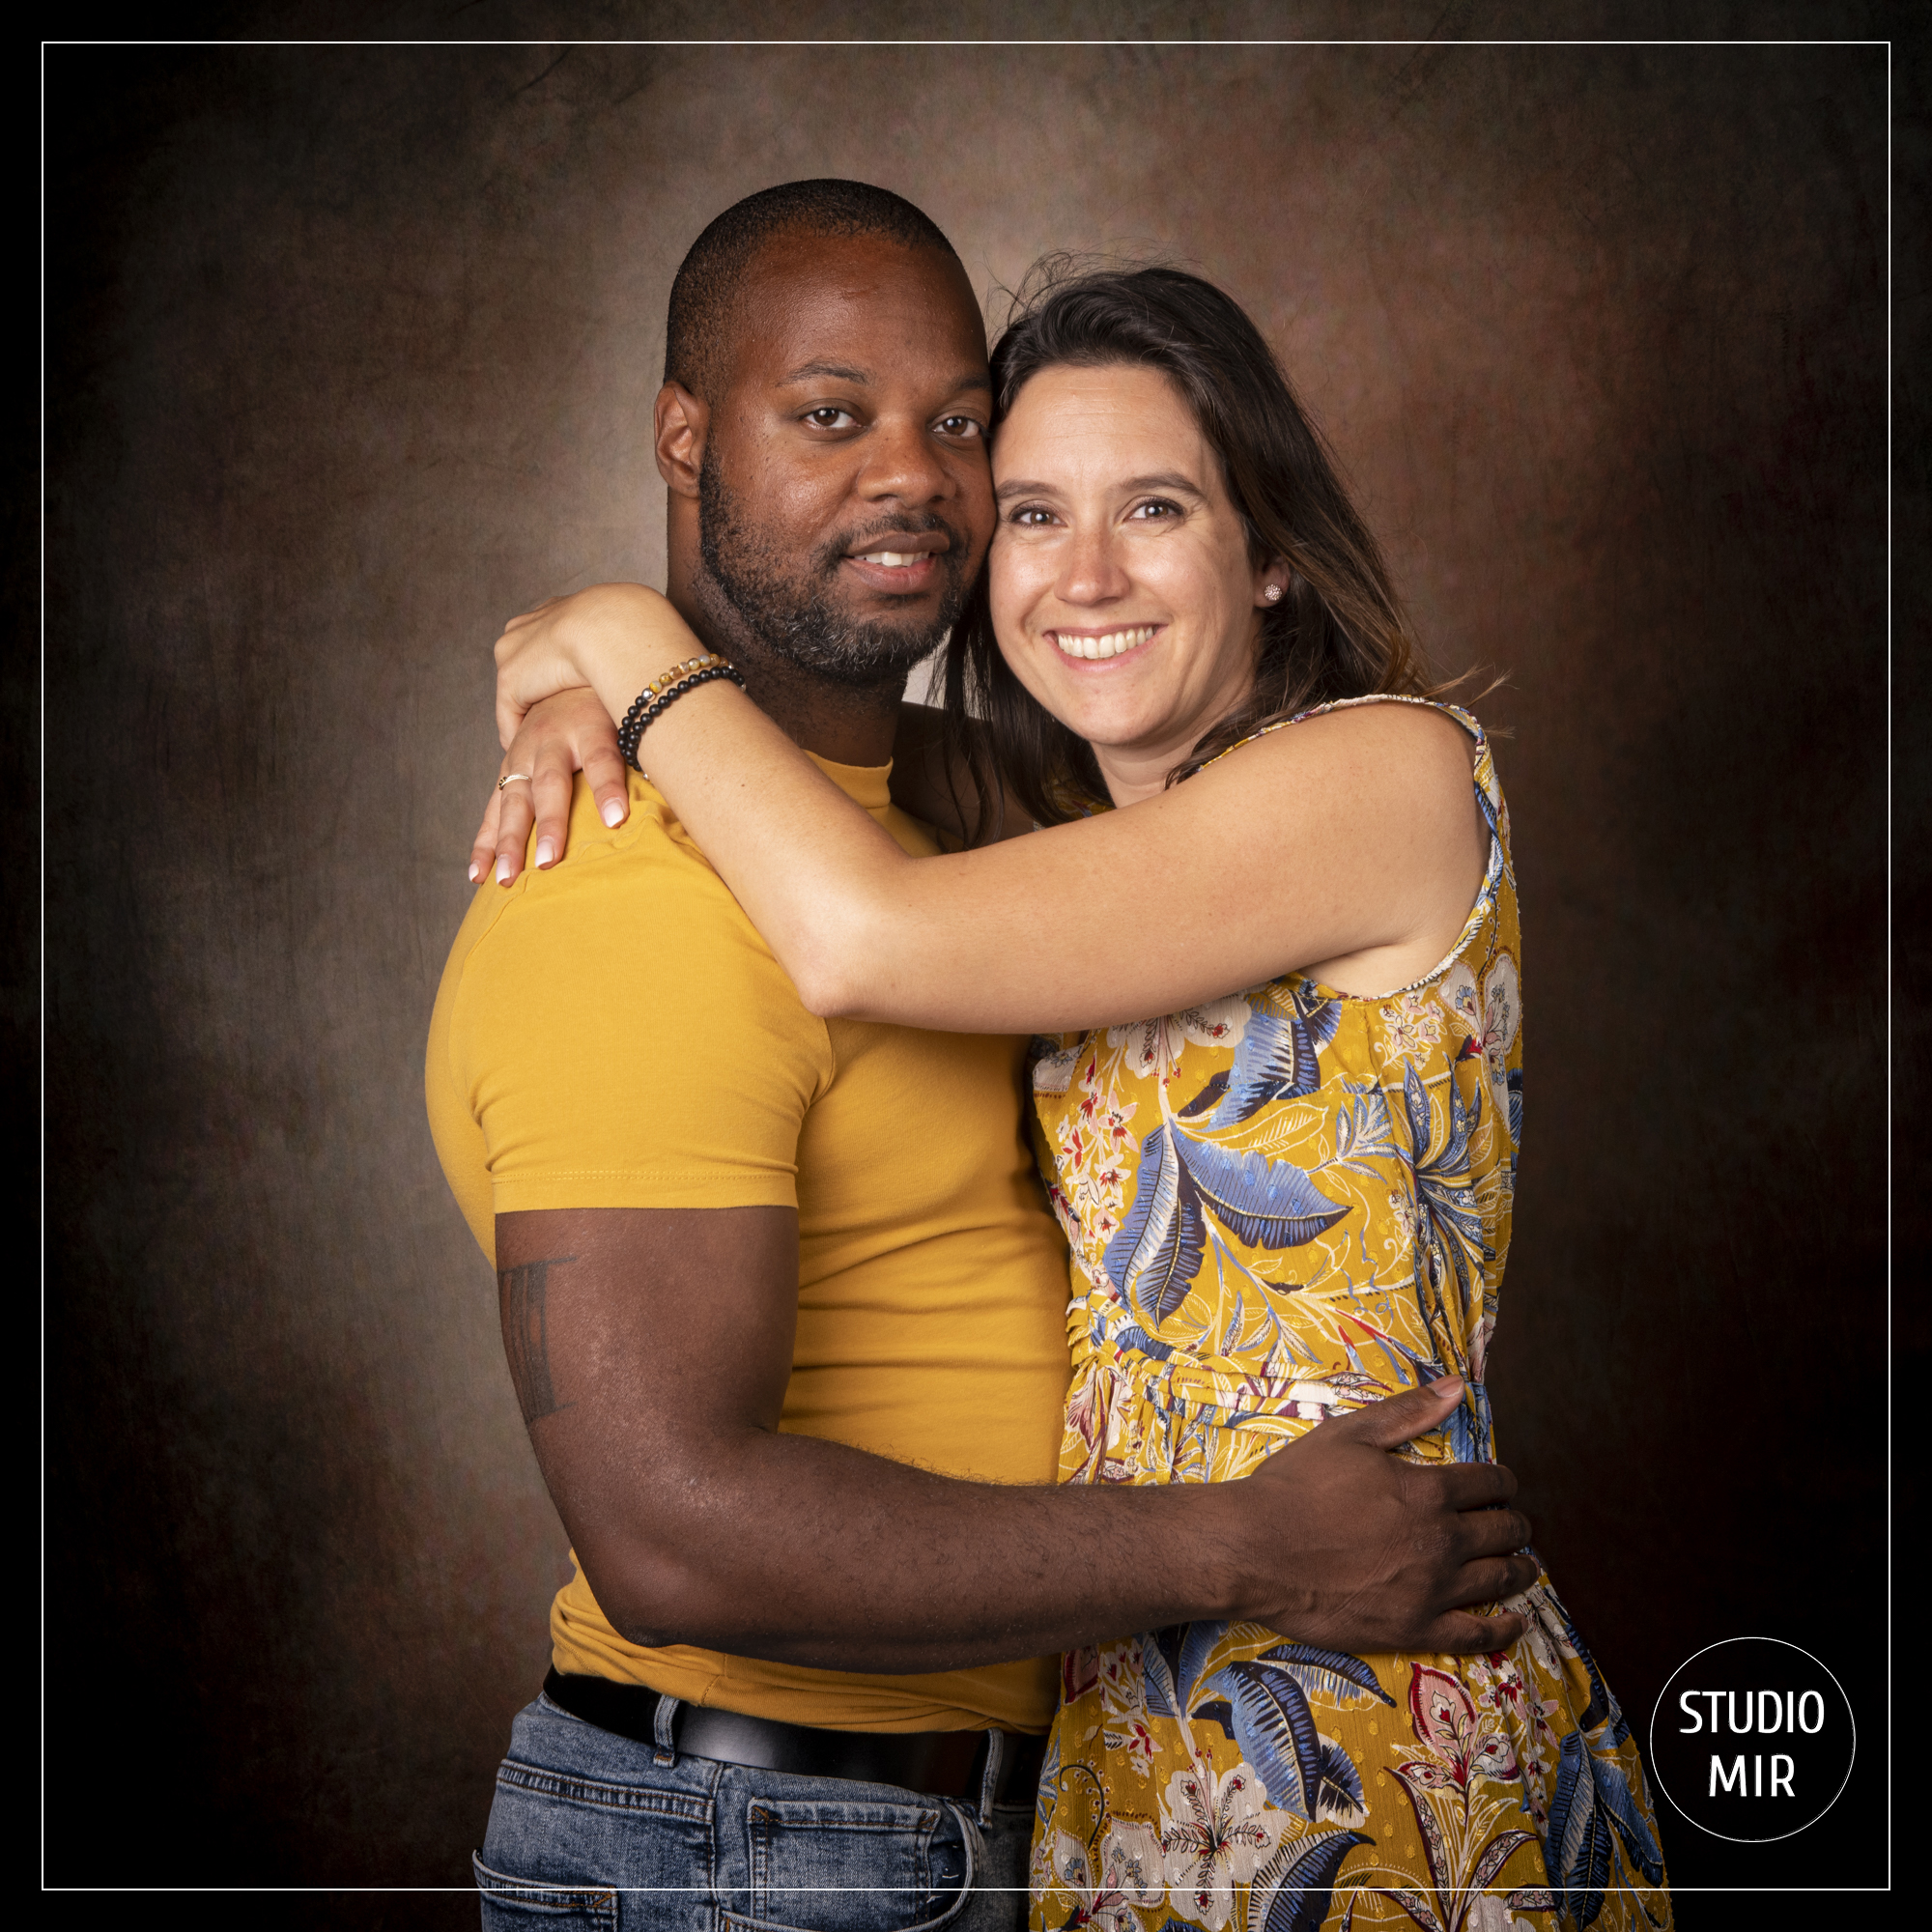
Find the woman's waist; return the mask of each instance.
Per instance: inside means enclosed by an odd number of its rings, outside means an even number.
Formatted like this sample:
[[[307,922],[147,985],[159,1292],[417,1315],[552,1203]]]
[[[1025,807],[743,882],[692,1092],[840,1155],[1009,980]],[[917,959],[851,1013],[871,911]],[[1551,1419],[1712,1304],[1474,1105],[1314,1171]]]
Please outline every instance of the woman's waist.
[[[1417,1461],[1486,1461],[1493,1458],[1488,1393],[1465,1361],[1445,1364],[1414,1349],[1394,1348],[1372,1368],[1358,1352],[1338,1351],[1335,1358],[1264,1363],[1193,1354],[1151,1341],[1136,1329],[1131,1340],[1088,1337],[1074,1347],[1062,1462],[1062,1480],[1222,1480],[1238,1475],[1285,1442],[1330,1418],[1362,1408],[1453,1372],[1464,1378],[1468,1392],[1442,1429],[1404,1445],[1403,1455]]]
[[[1179,1352],[1155,1357],[1131,1345],[1102,1341],[1075,1354],[1071,1385],[1108,1384],[1117,1400],[1123,1395],[1164,1410],[1236,1423],[1264,1418],[1313,1426],[1330,1415],[1377,1401],[1407,1384],[1378,1381],[1345,1368],[1331,1374],[1308,1365],[1286,1371],[1260,1369],[1232,1358],[1200,1357]]]
[[[1130,1386],[1138,1397],[1158,1406],[1226,1411],[1231,1418],[1270,1417],[1313,1425],[1329,1415],[1354,1409],[1454,1372],[1468,1378],[1474,1366],[1456,1335],[1431,1331],[1435,1325],[1392,1320],[1388,1308],[1357,1311],[1328,1308],[1321,1323],[1273,1321],[1272,1346],[1213,1354],[1160,1339],[1119,1307],[1097,1313],[1076,1301],[1068,1307],[1068,1345],[1075,1386],[1084,1378],[1108,1379]]]

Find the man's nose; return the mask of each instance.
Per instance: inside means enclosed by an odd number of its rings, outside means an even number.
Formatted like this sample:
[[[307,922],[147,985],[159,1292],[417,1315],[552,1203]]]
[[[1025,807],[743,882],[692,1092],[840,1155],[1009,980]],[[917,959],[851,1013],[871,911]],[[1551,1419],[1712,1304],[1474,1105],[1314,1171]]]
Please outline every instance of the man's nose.
[[[958,482],[937,449],[925,425],[895,418],[880,418],[865,441],[865,459],[857,483],[858,494],[869,500],[895,499],[907,505],[923,505],[957,495]]]

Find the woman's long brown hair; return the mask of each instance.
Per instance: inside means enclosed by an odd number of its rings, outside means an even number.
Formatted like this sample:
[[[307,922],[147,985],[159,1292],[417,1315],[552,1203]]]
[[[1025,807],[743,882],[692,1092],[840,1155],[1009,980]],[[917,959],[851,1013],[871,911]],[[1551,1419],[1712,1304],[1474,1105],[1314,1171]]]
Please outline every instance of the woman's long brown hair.
[[[1030,378],[1050,367],[1129,365],[1158,368],[1176,384],[1218,456],[1257,568],[1281,558],[1292,570],[1285,599],[1264,611],[1256,674],[1246,701],[1207,734],[1166,780],[1171,785],[1192,776],[1210,758],[1264,726],[1329,700],[1381,693],[1421,694],[1428,689],[1423,662],[1392,586],[1379,547],[1351,503],[1323,443],[1264,338],[1240,306],[1209,281],[1169,267],[1071,273],[1062,258],[1050,258],[1030,274],[991,358],[996,424]],[[983,574],[949,642],[944,676],[945,733],[950,764],[975,780],[974,842],[997,834],[999,781],[1040,824],[1065,822],[1107,798],[1092,748],[1035,700],[1006,665],[994,640]]]

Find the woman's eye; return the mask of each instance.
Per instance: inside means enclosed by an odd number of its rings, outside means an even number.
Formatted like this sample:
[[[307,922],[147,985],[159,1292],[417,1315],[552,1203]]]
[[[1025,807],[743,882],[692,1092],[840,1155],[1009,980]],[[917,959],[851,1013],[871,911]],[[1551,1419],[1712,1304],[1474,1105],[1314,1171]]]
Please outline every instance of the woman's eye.
[[[849,412],[833,406],[825,406],[808,412],[806,420],[814,426],[824,429],[836,429],[851,426],[856,420]]]
[[[1129,516],[1151,521],[1178,517],[1180,513],[1178,505],[1165,499],[1153,499],[1136,506]]]
[[[1040,506],[1021,506],[1010,513],[1009,522],[1023,527],[1037,527],[1052,522],[1052,512]]]

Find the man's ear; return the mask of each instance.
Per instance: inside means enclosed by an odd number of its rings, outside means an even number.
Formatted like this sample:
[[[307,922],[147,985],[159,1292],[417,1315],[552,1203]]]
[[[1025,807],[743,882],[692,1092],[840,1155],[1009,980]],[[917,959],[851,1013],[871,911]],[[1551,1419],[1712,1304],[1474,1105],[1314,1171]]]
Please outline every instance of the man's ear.
[[[656,461],[660,472],[671,493],[694,498],[698,495],[698,477],[708,427],[709,410],[699,398],[674,382],[666,382],[656,399],[654,417]]]

